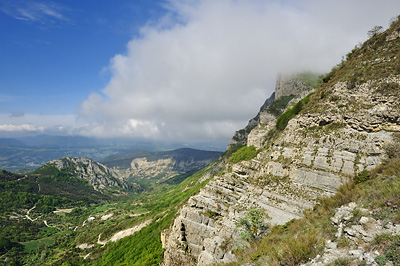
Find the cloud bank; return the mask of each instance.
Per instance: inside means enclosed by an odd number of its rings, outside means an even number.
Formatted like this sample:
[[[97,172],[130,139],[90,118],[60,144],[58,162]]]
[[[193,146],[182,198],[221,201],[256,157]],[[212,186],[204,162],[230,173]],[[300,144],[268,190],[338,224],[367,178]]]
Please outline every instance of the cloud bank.
[[[337,0],[321,1],[313,0],[291,1],[239,0],[188,0],[172,1],[166,3],[167,14],[158,21],[143,27],[139,36],[134,37],[127,45],[127,53],[116,55],[110,62],[111,80],[101,92],[91,94],[80,106],[79,117],[82,124],[79,130],[80,134],[105,137],[126,136],[140,138],[182,140],[229,140],[234,131],[244,127],[248,120],[256,115],[259,108],[274,89],[276,75],[280,72],[303,70],[326,72],[357,44],[365,40],[367,31],[377,24],[388,23],[400,6],[397,0],[375,1],[369,0],[351,1]]]
[[[69,135],[74,135],[77,131],[79,127],[77,127],[75,115],[51,115],[25,114],[22,112],[15,112],[10,114],[0,114],[0,137],[18,137],[26,135],[37,134]]]

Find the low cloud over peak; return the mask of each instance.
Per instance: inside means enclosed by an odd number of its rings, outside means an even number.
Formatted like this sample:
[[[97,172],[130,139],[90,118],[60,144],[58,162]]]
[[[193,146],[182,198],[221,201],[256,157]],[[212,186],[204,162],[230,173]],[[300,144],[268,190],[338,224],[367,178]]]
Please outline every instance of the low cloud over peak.
[[[167,6],[170,12],[155,25],[143,27],[140,36],[134,38],[128,43],[126,53],[113,56],[110,67],[112,78],[102,92],[92,94],[80,106],[80,119],[86,123],[81,129],[83,134],[101,136],[127,136],[160,139],[202,140],[230,138],[235,130],[242,128],[250,118],[254,116],[267,97],[274,91],[276,73],[301,69],[325,72],[340,61],[341,57],[366,38],[366,31],[377,21],[388,21],[387,12],[393,8],[395,1],[382,2],[378,4],[374,1],[318,1],[314,0],[294,1],[241,1],[227,0],[215,1],[205,0],[201,1],[169,1]],[[380,13],[377,7],[386,11]]]

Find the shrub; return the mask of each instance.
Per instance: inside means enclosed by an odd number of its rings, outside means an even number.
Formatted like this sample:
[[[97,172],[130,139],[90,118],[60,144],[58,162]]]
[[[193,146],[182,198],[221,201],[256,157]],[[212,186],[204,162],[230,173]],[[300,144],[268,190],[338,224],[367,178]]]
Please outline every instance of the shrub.
[[[363,170],[363,171],[359,173],[355,176],[355,180],[356,184],[358,184],[364,182],[365,182],[370,179],[370,175],[369,171],[365,170]]]
[[[386,153],[390,159],[396,158],[400,158],[400,133],[394,133],[393,136],[393,142],[390,143],[384,146],[384,149]]]
[[[269,227],[265,222],[266,215],[262,209],[250,209],[244,217],[239,218],[239,220],[237,224],[238,227],[241,227],[243,231],[241,235],[241,238],[247,241],[250,240],[254,240],[258,239],[264,234],[265,234]]]
[[[369,31],[368,32],[368,37],[370,38],[374,37],[380,33],[382,32],[383,27],[381,26],[375,26]]]

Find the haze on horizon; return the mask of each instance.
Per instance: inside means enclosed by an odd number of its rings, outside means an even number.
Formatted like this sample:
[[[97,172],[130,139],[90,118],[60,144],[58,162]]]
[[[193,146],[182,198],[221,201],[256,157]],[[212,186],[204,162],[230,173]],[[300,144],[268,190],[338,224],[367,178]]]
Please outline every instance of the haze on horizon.
[[[156,140],[203,141],[215,141],[228,142],[236,130],[244,127],[274,90],[276,75],[281,72],[308,70],[324,74],[340,62],[342,57],[357,45],[367,39],[367,32],[375,25],[388,26],[391,18],[399,15],[400,4],[398,0],[375,1],[371,0],[336,1],[298,0],[275,1],[271,0],[184,0],[134,1],[119,1],[111,5],[92,1],[82,3],[42,0],[4,0],[0,5],[0,22],[3,35],[0,45],[4,52],[1,57],[0,98],[0,138],[31,134],[77,135],[101,137],[124,137]]]

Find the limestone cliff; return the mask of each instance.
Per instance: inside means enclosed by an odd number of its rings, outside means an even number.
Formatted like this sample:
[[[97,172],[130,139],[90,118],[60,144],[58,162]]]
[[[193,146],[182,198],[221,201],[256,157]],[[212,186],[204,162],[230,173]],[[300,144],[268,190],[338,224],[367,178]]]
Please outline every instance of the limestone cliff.
[[[236,133],[232,144],[255,146],[258,152],[257,156],[250,160],[235,163],[227,161],[224,170],[217,175],[196,195],[190,198],[187,204],[181,208],[173,225],[166,234],[164,265],[206,265],[234,261],[235,257],[232,251],[236,247],[238,237],[237,222],[250,208],[263,208],[268,215],[270,224],[282,224],[294,218],[302,218],[304,210],[310,208],[317,203],[319,197],[333,195],[339,186],[364,169],[371,169],[379,165],[385,157],[383,146],[392,139],[392,133],[400,130],[400,64],[398,56],[400,49],[400,24],[396,23],[389,30],[369,40],[361,47],[354,50],[347,55],[347,59],[324,78],[324,83],[314,94],[299,114],[290,119],[284,129],[278,129],[277,117],[272,108],[264,107],[239,138]],[[279,77],[274,97],[275,101],[293,94],[302,96],[288,100],[288,107],[292,106],[310,92],[300,81]],[[283,89],[285,82],[293,89]]]
[[[219,157],[220,152],[199,150],[186,148],[176,150],[159,152],[146,152],[140,151],[114,156],[105,160],[104,164],[109,167],[121,177],[124,179],[135,180],[150,180],[158,182],[168,182],[177,183],[194,172],[203,168]]]
[[[108,192],[118,192],[131,189],[137,184],[130,184],[123,180],[118,177],[117,173],[103,165],[99,163],[88,158],[76,157],[66,157],[61,159],[50,161],[37,170],[44,169],[48,169],[53,167],[65,175],[75,178],[86,180],[90,186],[92,186],[95,190],[103,193]],[[117,190],[114,188],[118,188]]]

